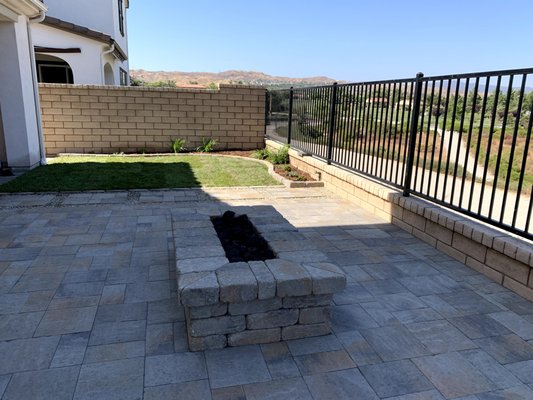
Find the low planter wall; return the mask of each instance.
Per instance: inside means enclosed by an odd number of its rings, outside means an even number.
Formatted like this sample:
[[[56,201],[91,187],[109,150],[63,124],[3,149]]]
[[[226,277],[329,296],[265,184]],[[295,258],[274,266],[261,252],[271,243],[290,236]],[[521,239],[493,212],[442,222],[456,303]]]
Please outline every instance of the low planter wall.
[[[171,140],[178,138],[186,139],[188,148],[194,148],[201,144],[201,138],[213,138],[217,140],[216,150],[251,150],[264,147],[265,117],[265,100],[266,92],[265,88],[234,85],[220,85],[219,90],[167,88],[122,87],[83,85],[39,84],[43,128],[46,154],[50,156],[65,153],[166,152],[171,151]]]
[[[265,234],[267,241],[269,236],[278,238],[268,243],[278,258],[264,261],[229,262],[209,217],[205,215],[173,215],[173,232],[176,251],[176,267],[178,299],[185,310],[189,347],[191,351],[196,351],[234,346],[267,343],[330,334],[329,310],[333,295],[346,287],[346,275],[334,264],[323,262],[327,259],[323,253],[311,249],[309,241],[279,215],[255,217],[247,214],[258,231]]]
[[[448,210],[424,200],[413,197],[403,197],[400,191],[390,188],[338,167],[326,163],[313,157],[301,156],[295,151],[291,149],[289,153],[291,165],[316,177],[323,181],[326,189],[352,201],[376,215],[396,225],[468,266],[529,300],[533,302],[533,245],[528,241],[520,239],[481,223],[472,220],[465,216]],[[267,147],[278,149],[283,145],[267,139]]]

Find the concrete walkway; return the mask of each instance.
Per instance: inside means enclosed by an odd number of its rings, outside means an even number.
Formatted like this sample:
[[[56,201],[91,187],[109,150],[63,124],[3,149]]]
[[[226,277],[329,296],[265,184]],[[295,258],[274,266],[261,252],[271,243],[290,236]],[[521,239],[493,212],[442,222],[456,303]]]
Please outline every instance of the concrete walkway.
[[[318,190],[273,188],[111,192],[52,195],[0,195],[0,396],[4,399],[285,399],[374,399],[415,400],[460,399],[464,400],[533,399],[533,305],[390,224],[385,223],[347,202],[330,196]],[[270,344],[193,353],[187,351],[183,311],[176,304],[171,209],[213,215],[230,208],[242,212],[258,207],[273,207],[349,275],[347,290],[334,298],[332,334],[328,336]]]

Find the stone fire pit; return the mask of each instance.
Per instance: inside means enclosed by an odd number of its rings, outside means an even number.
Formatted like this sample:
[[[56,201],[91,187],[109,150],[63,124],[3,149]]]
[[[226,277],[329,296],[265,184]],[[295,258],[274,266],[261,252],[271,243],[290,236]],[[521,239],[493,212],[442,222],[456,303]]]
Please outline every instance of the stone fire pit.
[[[177,282],[178,298],[185,311],[190,351],[196,351],[234,346],[265,343],[330,334],[329,309],[333,294],[342,291],[346,285],[345,274],[336,266],[327,262],[324,254],[316,250],[311,242],[277,213],[265,212],[260,212],[249,215],[249,219],[265,239],[277,258],[261,261],[229,262],[209,216],[200,214],[184,215],[173,215],[173,232],[176,251]]]

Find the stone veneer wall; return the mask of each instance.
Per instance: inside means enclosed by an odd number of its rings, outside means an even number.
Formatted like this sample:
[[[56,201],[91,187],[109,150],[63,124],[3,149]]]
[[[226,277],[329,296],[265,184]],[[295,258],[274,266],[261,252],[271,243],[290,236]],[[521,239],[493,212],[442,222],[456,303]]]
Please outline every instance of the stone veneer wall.
[[[220,85],[220,90],[167,88],[125,87],[81,85],[40,84],[39,88],[46,155],[56,155],[60,153],[166,152],[171,151],[171,139],[186,138],[189,149],[198,146],[205,137],[213,138],[218,141],[216,149],[252,150],[264,147],[265,117],[265,100],[266,92],[265,88],[234,85]]]
[[[435,204],[413,197],[403,197],[401,192],[372,181],[361,176],[312,157],[298,155],[296,151],[290,149],[290,163],[317,178],[319,172],[326,189],[352,201],[376,215],[398,226],[454,258],[527,299],[533,302],[533,245],[525,239],[519,239],[489,226],[472,220],[465,216],[445,209]],[[279,148],[283,145],[267,139],[267,147]]]

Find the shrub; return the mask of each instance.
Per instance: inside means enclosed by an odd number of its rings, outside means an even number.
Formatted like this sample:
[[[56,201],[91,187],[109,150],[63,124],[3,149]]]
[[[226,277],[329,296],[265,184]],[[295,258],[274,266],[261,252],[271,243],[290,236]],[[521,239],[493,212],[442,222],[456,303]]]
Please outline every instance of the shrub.
[[[185,148],[186,140],[181,138],[177,138],[172,141],[171,142],[171,146],[174,153],[178,153],[186,151],[186,146]]]
[[[252,153],[252,157],[257,159],[264,160],[269,158],[270,154],[270,152],[265,148],[266,149],[261,149],[257,150]]]
[[[269,161],[273,164],[288,164],[289,162],[289,147],[290,146],[286,145],[280,149],[274,152],[270,152],[268,158]]]
[[[200,152],[212,152],[217,142],[217,140],[212,138],[202,138],[202,143],[201,145],[197,147],[197,151]]]

